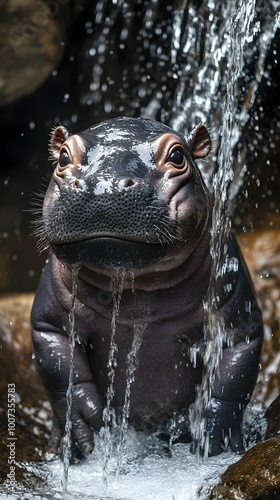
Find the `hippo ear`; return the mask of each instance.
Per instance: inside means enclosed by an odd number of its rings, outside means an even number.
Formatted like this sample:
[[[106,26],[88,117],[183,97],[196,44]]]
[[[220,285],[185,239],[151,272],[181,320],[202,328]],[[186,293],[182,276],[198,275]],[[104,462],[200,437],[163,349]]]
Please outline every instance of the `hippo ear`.
[[[187,138],[187,142],[191,150],[192,156],[194,159],[206,157],[210,151],[211,147],[211,141],[210,136],[207,129],[204,125],[200,123],[195,127]]]
[[[61,146],[70,135],[70,133],[66,128],[62,126],[57,126],[53,131],[51,135],[50,144],[50,151],[51,155],[54,160],[58,160],[60,152]]]

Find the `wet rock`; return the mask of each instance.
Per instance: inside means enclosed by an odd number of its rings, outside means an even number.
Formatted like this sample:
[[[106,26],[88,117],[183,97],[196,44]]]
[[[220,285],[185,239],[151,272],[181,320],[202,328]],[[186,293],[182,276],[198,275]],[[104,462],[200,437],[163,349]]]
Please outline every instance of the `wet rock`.
[[[210,500],[268,500],[280,498],[280,437],[274,437],[255,446],[244,454],[244,456],[237,462],[229,467],[222,476],[219,484],[214,487],[208,498]]]
[[[64,35],[60,16],[65,7],[60,4],[59,0],[50,3],[42,1],[32,0],[17,1],[9,0],[1,4],[0,12],[0,105],[5,105],[34,92],[47,78],[58,64],[61,58],[63,50],[62,44]]]
[[[21,294],[19,295],[8,295],[0,297],[0,363],[1,369],[0,392],[0,447],[1,451],[0,462],[0,483],[5,481],[10,470],[10,466],[8,462],[10,451],[9,446],[9,429],[13,431],[15,440],[16,476],[18,481],[24,481],[30,479],[30,475],[23,465],[17,463],[38,462],[42,460],[43,452],[48,435],[48,430],[50,423],[50,407],[43,387],[36,372],[32,357],[32,349],[29,317],[33,298],[33,294]],[[9,392],[13,395],[12,399],[8,397]]]
[[[0,396],[2,401],[6,401],[7,383],[14,383],[19,399],[29,405],[38,404],[38,400],[46,399],[45,392],[37,374],[32,358],[32,347],[30,331],[30,315],[33,299],[33,294],[13,294],[0,297],[0,363],[1,367]]]

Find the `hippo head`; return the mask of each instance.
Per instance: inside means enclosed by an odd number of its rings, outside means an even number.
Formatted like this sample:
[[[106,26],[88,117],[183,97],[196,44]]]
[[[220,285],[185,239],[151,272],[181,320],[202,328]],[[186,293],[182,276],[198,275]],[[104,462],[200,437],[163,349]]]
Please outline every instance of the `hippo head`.
[[[51,138],[51,153],[55,163],[55,169],[44,199],[42,230],[49,246],[59,259],[67,263],[81,265],[97,269],[142,269],[181,253],[186,250],[192,251],[209,222],[209,195],[194,160],[206,156],[210,149],[210,139],[207,129],[200,123],[186,139],[168,127],[156,121],[137,118],[118,118],[103,122],[73,136],[62,126],[56,127]]]

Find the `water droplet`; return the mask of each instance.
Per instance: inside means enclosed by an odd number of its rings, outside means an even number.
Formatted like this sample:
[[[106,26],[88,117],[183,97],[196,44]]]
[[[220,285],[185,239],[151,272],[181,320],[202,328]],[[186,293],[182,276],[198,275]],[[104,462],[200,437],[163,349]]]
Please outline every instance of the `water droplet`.
[[[104,109],[105,113],[111,113],[112,109],[112,103],[109,101],[105,101],[104,105]]]

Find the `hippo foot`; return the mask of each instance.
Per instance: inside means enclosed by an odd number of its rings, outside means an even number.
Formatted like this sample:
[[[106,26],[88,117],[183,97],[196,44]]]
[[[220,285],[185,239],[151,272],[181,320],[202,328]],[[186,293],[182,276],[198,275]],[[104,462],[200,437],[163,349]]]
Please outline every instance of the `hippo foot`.
[[[81,448],[78,446],[73,437],[71,437],[71,441],[69,447],[69,452],[68,454],[69,462],[71,465],[79,462],[84,459],[92,453],[94,449],[93,442],[82,454]],[[50,462],[59,459],[64,460],[64,455],[65,451],[64,446],[64,436],[60,439],[60,443],[58,447],[54,447],[52,440],[53,434],[47,446],[44,457],[46,461]]]
[[[102,418],[103,408],[100,397],[97,394],[94,384],[89,382],[74,385],[72,395],[71,422],[71,460],[75,458],[80,459],[91,454],[94,449],[93,434],[94,430],[99,430],[103,424]],[[49,461],[54,459],[58,456],[63,456],[66,416],[67,407],[66,400],[66,396],[62,397],[52,393],[50,398],[53,410],[53,426],[51,435],[44,458]]]
[[[245,451],[242,432],[242,422],[244,409],[244,405],[238,402],[230,402],[217,399],[212,399],[206,412],[206,431],[207,439],[205,439],[205,444],[202,445],[195,440],[193,442],[191,448],[192,453],[199,452],[200,456],[206,456],[210,457],[215,456],[229,449],[238,454],[243,454]]]

